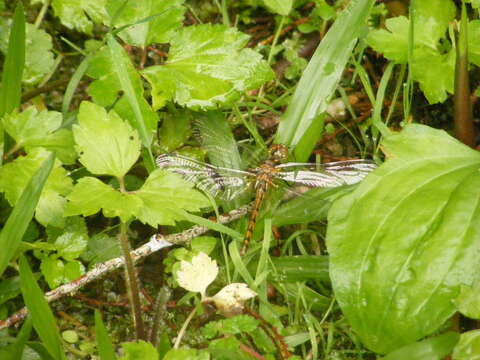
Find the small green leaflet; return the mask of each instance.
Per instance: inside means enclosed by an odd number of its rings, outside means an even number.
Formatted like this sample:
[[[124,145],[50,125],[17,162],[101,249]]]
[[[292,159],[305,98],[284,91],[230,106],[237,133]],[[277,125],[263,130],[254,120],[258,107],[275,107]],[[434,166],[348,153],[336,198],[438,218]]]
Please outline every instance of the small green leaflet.
[[[180,210],[197,211],[208,206],[208,200],[199,192],[192,188],[192,184],[184,180],[178,175],[158,169],[151,173],[142,188],[136,191],[123,193],[117,190],[95,178],[87,177],[81,178],[68,198],[69,202],[66,209],[66,216],[77,215],[89,216],[96,213],[102,209],[105,217],[119,217],[124,222],[135,218],[154,227],[160,225],[174,225],[176,220],[180,220],[184,218],[179,212]]]
[[[52,0],[52,5],[55,15],[60,18],[61,23],[70,29],[74,29],[84,33],[91,34],[94,23],[101,23],[107,21],[107,14],[105,8],[106,0]],[[44,3],[50,0],[31,0],[31,4],[40,3]]]
[[[72,188],[72,181],[68,176],[66,170],[62,167],[60,162],[56,161],[53,169],[45,185],[35,212],[35,219],[45,226],[50,224],[61,228],[64,224],[63,212],[66,201],[64,196],[70,192]],[[0,168],[0,191],[5,193],[5,196],[12,206],[16,204],[28,181],[41,164],[47,157],[49,153],[45,149],[37,148],[30,152],[27,156],[22,156],[7,164]]]
[[[135,124],[135,115],[125,95],[119,96],[123,90],[114,67],[109,49],[104,47],[98,50],[89,62],[88,68],[86,74],[96,80],[91,83],[87,90],[88,94],[92,97],[93,101],[98,104],[105,107],[109,107],[113,105],[116,112],[124,119],[128,120],[132,125]],[[140,108],[140,110],[151,139],[157,127],[158,117],[143,96],[144,90],[141,78],[139,74],[124,51],[122,51],[123,60],[127,67],[127,72]]]
[[[121,344],[125,356],[123,356],[118,360],[140,360],[138,359],[147,360],[159,360],[158,353],[155,347],[150,343],[141,340],[134,342],[126,342]]]
[[[65,164],[73,164],[76,159],[76,155],[72,132],[66,129],[58,129],[62,124],[62,115],[58,112],[45,110],[40,112],[32,105],[21,113],[13,113],[6,116],[3,120],[4,127],[7,132],[16,142],[15,149],[24,148],[28,152],[35,148],[41,147],[56,153],[57,157]]]
[[[330,256],[330,273],[337,300],[353,328],[367,347],[377,352],[385,353],[434,333],[457,310],[454,302],[462,285],[473,283],[480,268],[477,256],[480,250],[478,239],[480,234],[480,154],[457,141],[445,132],[420,125],[408,125],[402,132],[385,138],[383,145],[390,159],[373,172],[351,193],[337,200],[331,208],[328,216],[327,245]]]
[[[447,52],[441,51],[439,41],[445,37],[448,25],[455,17],[455,4],[449,0],[420,0],[415,2],[414,44],[412,70],[413,79],[419,82],[422,90],[430,103],[444,102],[448,94],[453,92],[455,57],[455,51],[451,50]],[[408,59],[409,28],[410,20],[403,16],[386,19],[386,29],[372,30],[366,38],[367,43],[375,50],[382,53],[389,59],[398,63],[406,63]]]
[[[142,73],[152,86],[152,93],[154,110],[164,106],[167,101],[174,101],[183,106],[194,108],[210,108],[229,103],[238,98],[241,93],[248,90],[257,88],[274,77],[273,72],[259,54],[251,49],[244,49],[249,37],[233,28],[229,28],[222,25],[210,25],[209,24],[185,27],[172,37],[168,61],[164,65],[152,66],[145,69]]]
[[[117,115],[115,111],[111,111],[107,114],[105,109],[95,104],[85,101],[81,103],[78,115],[78,125],[73,125],[73,131],[80,162],[92,173],[98,175],[109,175],[121,178],[127,173],[137,160],[140,154],[140,141],[137,133],[128,123],[124,121]]]
[[[182,6],[185,0],[144,0],[140,1],[136,0],[121,1],[115,0],[108,0],[107,5],[107,11],[110,17],[111,26],[118,28],[126,25],[137,24],[128,27],[120,32],[119,35],[126,43],[144,48],[153,43],[167,43],[175,30],[181,26],[183,21],[185,8]],[[141,20],[148,19],[144,21]]]
[[[34,85],[40,82],[44,76],[52,70],[54,65],[54,55],[52,51],[52,41],[51,36],[42,29],[38,29],[32,24],[27,23],[26,28],[25,68],[23,74],[23,82],[29,85]],[[4,54],[7,52],[8,40],[10,32],[11,21],[4,17],[0,17],[0,51]]]
[[[45,257],[41,260],[40,269],[46,280],[50,288],[53,289],[63,284],[74,280],[78,278],[85,273],[85,269],[82,263],[76,260],[70,261],[64,261],[58,258],[54,254],[49,256]]]
[[[268,8],[281,15],[286,16],[290,13],[293,4],[293,0],[263,0],[263,1]]]

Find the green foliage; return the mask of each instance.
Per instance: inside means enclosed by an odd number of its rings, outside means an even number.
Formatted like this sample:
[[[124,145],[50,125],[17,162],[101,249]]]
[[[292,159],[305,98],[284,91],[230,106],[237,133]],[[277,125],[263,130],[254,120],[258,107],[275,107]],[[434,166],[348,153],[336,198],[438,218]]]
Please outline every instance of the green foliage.
[[[111,339],[108,334],[107,330],[103,322],[100,312],[95,311],[95,326],[96,338],[98,345],[98,349],[101,360],[115,360],[116,358],[115,353]]]
[[[88,262],[90,266],[94,266],[95,264],[102,263],[111,259],[121,256],[121,250],[117,239],[106,234],[99,233],[94,235],[89,239],[88,244],[87,250],[82,254],[82,259]]]
[[[209,360],[210,356],[208,352],[204,350],[188,349],[172,349],[167,352],[164,357],[163,360]]]
[[[51,5],[53,8],[56,16],[59,17],[62,24],[71,29],[74,29],[91,35],[94,23],[102,23],[107,17],[105,6],[107,0],[52,0]],[[49,0],[31,0],[32,3],[44,3]]]
[[[390,158],[385,164],[367,178],[355,191],[336,202],[329,213],[329,225],[327,233],[327,243],[330,255],[330,273],[338,302],[353,327],[368,348],[384,353],[419,339],[437,330],[456,311],[453,301],[459,292],[461,284],[471,284],[478,268],[475,254],[480,250],[476,239],[480,230],[476,190],[480,181],[478,174],[480,155],[476,152],[458,142],[443,132],[419,125],[409,125],[400,133],[386,138],[383,145]],[[458,231],[459,222],[464,230]]]
[[[203,335],[208,339],[212,339],[221,335],[232,335],[244,333],[249,333],[255,329],[256,329],[259,324],[258,320],[246,315],[239,315],[231,318],[218,321],[209,322],[202,330]]]
[[[480,319],[480,305],[478,295],[480,288],[479,280],[475,279],[473,283],[469,286],[465,285],[462,285],[458,296],[455,300],[455,303],[459,312],[471,319]]]
[[[289,14],[292,8],[293,2],[293,0],[263,0],[265,4],[268,8],[281,15],[285,16]]]
[[[45,226],[50,224],[58,227],[62,227],[64,223],[63,212],[66,201],[64,196],[70,192],[72,188],[72,180],[67,176],[67,172],[61,165],[60,161],[55,161],[54,167],[46,182],[41,194],[40,199],[35,212],[35,217],[38,222]],[[0,168],[0,191],[5,193],[6,198],[12,206],[16,205],[29,180],[42,163],[48,158],[49,152],[41,148],[35,148],[28,155],[19,157],[13,161]]]
[[[449,23],[454,19],[456,10],[453,1],[447,0],[420,0],[415,2],[415,17],[413,29],[413,62],[411,63],[413,79],[420,83],[420,87],[430,103],[443,102],[447,97],[447,93],[453,93],[455,62],[455,50],[443,47],[439,41],[444,40]],[[404,63],[408,62],[410,20],[403,16],[386,19],[386,29],[372,30],[366,39],[369,45],[377,51],[383,53],[386,58],[398,63]]]
[[[140,142],[138,134],[129,124],[125,122],[113,111],[107,112],[101,107],[89,102],[83,102],[80,106],[78,117],[78,125],[73,125],[73,130],[77,151],[79,154],[79,161],[93,174],[114,176],[118,178],[123,178],[137,160],[140,154]]]
[[[30,312],[32,318],[32,322],[35,329],[52,358],[61,360],[66,358],[60,339],[60,335],[52,312],[47,303],[31,271],[26,258],[22,256],[20,259],[20,273],[22,293],[25,303]]]
[[[453,352],[452,357],[453,360],[476,360],[480,359],[480,330],[475,330],[467,332],[460,335],[460,339]]]
[[[16,150],[24,147],[28,154],[32,149],[40,148],[44,148],[55,153],[60,160],[65,164],[73,164],[76,159],[76,153],[73,146],[74,144],[72,133],[69,129],[60,128],[62,124],[62,116],[60,112],[44,110],[40,112],[32,106],[20,113],[13,113],[3,118],[3,124],[6,132],[15,140],[16,144],[14,148]]]
[[[158,109],[164,106],[167,101],[175,101],[180,105],[192,108],[211,108],[221,104],[228,104],[237,99],[240,92],[257,88],[274,77],[272,71],[259,54],[250,49],[243,49],[248,40],[248,36],[232,28],[220,25],[205,24],[183,28],[172,37],[168,61],[163,65],[147,67],[142,73],[152,86],[153,108]]]
[[[153,345],[144,341],[138,341],[136,342],[122,343],[122,348],[126,356],[121,357],[120,360],[135,360],[139,359],[152,360],[158,360],[158,355],[157,351]]]
[[[183,6],[184,0],[140,1],[130,0],[121,2],[116,0],[107,0],[107,10],[113,26],[117,28],[128,25],[135,24],[119,32],[119,35],[126,43],[141,47],[145,47],[153,43],[167,43],[173,35],[175,31],[182,25],[185,10]]]
[[[390,353],[381,360],[402,360],[406,359],[415,360],[442,360],[453,350],[459,339],[459,333],[450,332],[445,334],[427,339],[422,341],[407,345]]]
[[[0,233],[0,247],[2,250],[0,253],[0,273],[1,275],[14,255],[31,220],[45,184],[54,165],[54,157],[51,153],[32,175],[27,178],[28,182],[20,195],[17,203],[6,222]],[[4,165],[0,170],[5,169]]]

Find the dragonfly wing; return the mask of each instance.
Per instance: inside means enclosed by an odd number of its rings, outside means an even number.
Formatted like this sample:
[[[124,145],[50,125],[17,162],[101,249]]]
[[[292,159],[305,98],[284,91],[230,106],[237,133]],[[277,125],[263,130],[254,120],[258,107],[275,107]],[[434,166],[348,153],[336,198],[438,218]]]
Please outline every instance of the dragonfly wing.
[[[245,171],[233,169],[218,167],[189,158],[181,155],[173,154],[163,154],[158,157],[156,161],[158,167],[182,175],[183,178],[195,184],[197,188],[210,194],[214,197],[228,201],[233,199],[249,188],[250,178],[255,175]]]
[[[323,164],[307,163],[287,163],[278,165],[276,168],[281,170],[274,176],[288,182],[299,184],[311,187],[333,187],[345,185],[354,184],[362,180],[368,173],[376,168],[375,162],[367,160],[352,160],[348,161],[342,161]]]

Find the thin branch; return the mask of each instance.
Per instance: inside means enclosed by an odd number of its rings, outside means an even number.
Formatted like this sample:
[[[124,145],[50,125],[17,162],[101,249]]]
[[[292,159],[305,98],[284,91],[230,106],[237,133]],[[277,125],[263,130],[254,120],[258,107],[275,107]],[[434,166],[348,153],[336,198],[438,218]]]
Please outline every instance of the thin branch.
[[[189,243],[192,239],[201,235],[209,231],[206,227],[197,225],[180,233],[164,236],[159,234],[153,235],[150,241],[131,252],[132,259],[136,262],[164,248],[176,245],[181,245]],[[78,291],[84,286],[118,269],[124,265],[124,257],[121,256],[97,265],[91,270],[81,277],[73,281],[46,293],[44,298],[49,302],[62,298],[63,296],[70,295]],[[238,209],[233,210],[224,215],[220,215],[218,219],[218,223],[223,224],[227,224],[244,216],[248,213],[250,206],[246,205]],[[24,307],[5,320],[0,320],[0,330],[7,328],[21,321],[28,315],[28,310]]]

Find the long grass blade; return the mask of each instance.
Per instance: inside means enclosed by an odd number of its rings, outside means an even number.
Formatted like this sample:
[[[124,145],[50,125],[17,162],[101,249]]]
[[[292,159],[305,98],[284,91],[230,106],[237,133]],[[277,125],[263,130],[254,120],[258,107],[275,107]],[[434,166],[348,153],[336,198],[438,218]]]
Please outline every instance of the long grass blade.
[[[19,263],[22,293],[26,306],[30,312],[34,328],[45,346],[52,357],[57,360],[61,360],[66,358],[62,346],[58,329],[52,312],[48,305],[43,293],[38,285],[30,268],[27,260],[25,256],[21,256]]]
[[[52,153],[43,163],[34,175],[24,190],[19,200],[15,206],[0,234],[0,276],[4,271],[17,250],[23,236],[32,218],[44,185],[53,167],[55,157]]]
[[[275,141],[293,148],[298,144],[316,117],[321,113],[325,111],[329,100],[333,93],[341,76],[359,35],[365,24],[374,0],[352,0],[349,5],[338,18],[320,44],[304,72],[300,80],[292,99],[280,124]]]
[[[107,330],[102,320],[101,313],[95,310],[95,328],[96,338],[98,346],[99,355],[101,360],[115,360],[116,358],[114,348],[111,339],[108,334]]]

